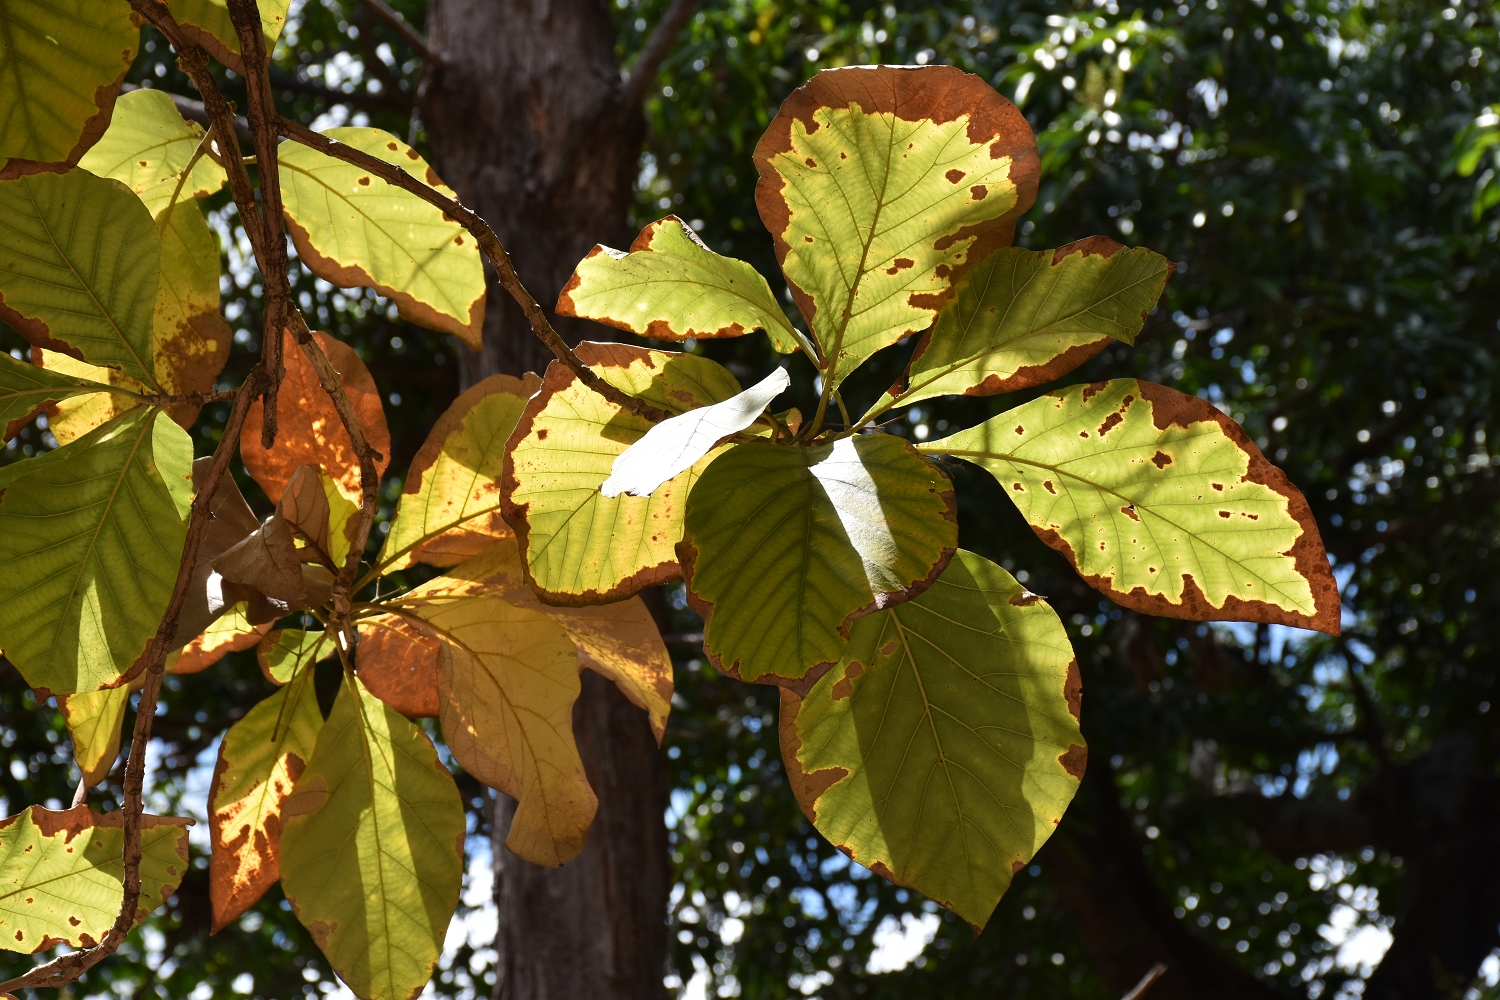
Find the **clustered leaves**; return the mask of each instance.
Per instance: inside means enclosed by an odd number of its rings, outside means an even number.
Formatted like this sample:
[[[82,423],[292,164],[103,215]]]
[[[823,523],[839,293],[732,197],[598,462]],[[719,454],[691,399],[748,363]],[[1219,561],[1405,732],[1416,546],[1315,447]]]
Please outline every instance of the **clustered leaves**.
[[[880,427],[889,410],[942,394],[992,395],[1040,385],[1138,332],[1173,268],[1158,255],[1097,237],[1041,254],[1009,247],[1016,219],[1034,200],[1039,157],[1019,111],[978,79],[944,67],[825,71],[788,99],[756,149],[759,206],[806,330],[791,322],[754,268],[714,253],[675,217],[649,225],[627,253],[596,247],[563,290],[557,309],[662,342],[766,333],[780,353],[802,352],[819,371],[816,411],[770,409],[791,380],[779,369],[750,389],[701,356],[620,344],[584,344],[537,375],[491,377],[459,396],[415,456],[382,548],[366,561],[373,489],[391,450],[378,387],[352,349],[303,322],[281,288],[280,372],[257,368],[241,393],[220,454],[194,460],[190,428],[228,357],[213,239],[197,201],[245,174],[236,140],[184,122],[169,98],[147,90],[116,97],[137,36],[130,4],[0,0],[16,35],[0,51],[0,136],[0,316],[33,344],[29,361],[0,355],[0,413],[8,438],[43,413],[60,446],[0,471],[0,645],[41,699],[57,698],[83,780],[72,810],[30,809],[0,826],[13,900],[0,915],[0,946],[21,951],[106,944],[139,871],[138,919],[174,890],[185,869],[185,820],[141,816],[139,803],[99,816],[85,799],[115,764],[129,695],[252,646],[273,693],[225,732],[209,800],[214,929],[225,928],[277,882],[341,978],[362,998],[414,997],[432,974],[462,883],[465,816],[456,784],[418,718],[435,717],[455,764],[518,802],[506,846],[523,859],[558,866],[579,854],[597,808],[571,729],[582,667],[609,677],[663,735],[672,697],[671,663],[639,591],[680,578],[704,620],[707,656],[726,675],[781,688],[783,757],[806,815],[854,860],[953,909],[978,929],[1060,819],[1085,769],[1079,673],[1058,615],[998,566],[959,547],[955,492],[942,461],[961,457],[991,472],[1040,536],[1119,603],[1158,614],[1339,628],[1335,587],[1305,501],[1233,422],[1199,399],[1131,379],[1063,389],[919,448]],[[387,295],[406,319],[478,347],[485,304],[483,237],[419,153],[379,129],[331,129],[331,145],[260,146],[301,262],[322,280]],[[286,5],[177,0],[149,14],[190,60],[207,53],[244,75],[244,53],[275,43]],[[869,356],[917,337],[904,377],[855,421],[838,389]],[[223,471],[236,440],[244,468],[276,507],[262,520]],[[325,720],[311,678],[322,660],[337,660],[344,680]],[[383,578],[421,562],[444,572],[405,592]],[[256,247],[264,274],[284,273],[284,248]],[[67,53],[41,62],[26,55],[33,34]],[[274,129],[252,79],[252,126]],[[136,769],[151,713],[143,708],[131,754]]]

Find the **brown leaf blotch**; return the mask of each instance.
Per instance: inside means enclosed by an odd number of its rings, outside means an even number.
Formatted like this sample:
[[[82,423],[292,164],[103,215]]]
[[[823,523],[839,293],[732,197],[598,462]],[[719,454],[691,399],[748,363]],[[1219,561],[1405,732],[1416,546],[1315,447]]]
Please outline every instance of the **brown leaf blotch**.
[[[1088,756],[1086,747],[1078,744],[1071,744],[1066,752],[1059,756],[1058,761],[1068,773],[1076,779],[1081,781],[1086,769]]]
[[[1164,469],[1173,462],[1173,459],[1163,451],[1158,450],[1153,456],[1151,460],[1158,469]]]

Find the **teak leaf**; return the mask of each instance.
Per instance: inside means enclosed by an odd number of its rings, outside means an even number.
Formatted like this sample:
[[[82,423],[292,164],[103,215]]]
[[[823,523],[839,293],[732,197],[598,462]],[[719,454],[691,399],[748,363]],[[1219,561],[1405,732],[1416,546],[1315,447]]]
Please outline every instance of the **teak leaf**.
[[[699,474],[713,460],[714,452],[646,498],[602,496],[599,488],[611,474],[614,459],[647,433],[653,424],[613,404],[577,380],[572,370],[556,361],[549,366],[540,391],[529,400],[509,443],[501,486],[504,518],[516,530],[529,583],[550,603],[574,605],[602,603],[627,597],[649,586],[677,579],[682,574],[673,548],[681,536],[684,499]],[[708,359],[617,344],[583,343],[576,349],[579,357],[609,383],[673,414],[729,399],[741,390],[730,372]]]
[[[126,0],[0,0],[0,174],[3,178],[73,164],[105,133],[122,82],[135,57],[140,33],[134,16]]]
[[[344,684],[319,735],[313,754],[292,795],[283,803],[280,863],[285,895],[337,973],[357,996],[371,1000],[408,1000],[422,990],[437,962],[447,927],[456,906],[463,876],[464,809],[457,787],[422,730],[369,694],[358,680],[350,677]]]
[[[169,12],[182,27],[187,36],[205,49],[217,60],[241,76],[245,73],[238,34],[229,15],[226,0],[165,0]],[[257,0],[267,54],[272,53],[284,26],[291,0]]]
[[[174,640],[188,647],[170,668],[174,673],[189,673],[206,668],[231,650],[252,647],[268,626],[255,631],[257,625],[268,620],[264,614],[251,614],[263,611],[264,598],[236,594],[212,568],[214,560],[260,529],[260,524],[240,492],[232,476],[221,477],[209,504],[210,517],[197,556],[186,599],[179,618]],[[212,461],[208,456],[193,462],[193,489],[200,491]],[[233,623],[232,608],[239,608],[239,621],[255,638],[247,639],[237,635],[239,630]],[[219,630],[216,621],[221,614],[228,614],[232,621]]]
[[[68,727],[74,750],[74,759],[80,770],[83,784],[91,789],[108,775],[119,755],[124,714],[132,692],[130,684],[117,687],[93,692],[69,695],[57,695],[58,707]]]
[[[343,566],[353,541],[352,534],[356,527],[359,505],[345,496],[337,483],[322,470],[314,466],[302,466],[296,472],[278,502],[278,513],[288,524],[295,538],[302,543],[302,558],[310,558],[335,571]]]
[[[965,458],[992,473],[1042,540],[1068,557],[1086,581],[1124,606],[1166,617],[1270,622],[1339,634],[1340,599],[1315,522],[1303,496],[1233,421],[1204,399],[1151,383],[1122,379],[1061,389],[945,439],[918,446],[922,452]]]
[[[33,346],[30,350],[32,362],[37,367],[71,378],[122,389],[127,392],[99,391],[86,395],[82,394],[42,407],[48,421],[48,428],[60,445],[69,444],[97,428],[141,404],[141,400],[132,394],[149,394],[150,389],[137,380],[116,369],[91,365],[60,352]]]
[[[778,352],[797,351],[801,337],[788,322],[765,280],[749,263],[715,254],[678,217],[670,216],[644,227],[626,254],[598,244],[579,265],[558,298],[557,314],[586,318],[646,337],[669,341],[737,337],[758,329],[764,329]]]
[[[240,439],[240,454],[247,470],[274,503],[278,501],[298,468],[307,464],[326,470],[347,497],[357,501],[361,495],[359,462],[350,438],[326,392],[322,389],[312,364],[295,344],[290,342],[284,356],[286,372],[278,394],[278,434],[274,447],[268,450],[261,445],[265,401],[257,399],[250,408]],[[375,465],[382,476],[390,459],[390,437],[379,390],[365,365],[348,345],[318,330],[312,334],[335,370],[339,372],[369,445],[383,456]]]
[[[7,233],[0,245],[0,318],[37,346],[56,349],[95,365],[113,367],[153,388],[158,388],[152,350],[152,323],[161,257],[161,238],[144,204],[121,183],[76,169],[62,175],[45,173],[0,182],[0,230]]]
[[[820,664],[839,660],[849,623],[859,612],[908,600],[936,578],[958,542],[954,494],[948,477],[896,436],[867,434],[809,448],[754,442],[733,446],[703,473],[688,498],[685,534],[678,548],[687,581],[689,603],[705,618],[705,648],[718,669],[744,680],[795,681]]]
[[[4,439],[8,441],[47,403],[53,403],[74,397],[98,393],[103,387],[91,379],[52,371],[18,360],[6,353],[0,351],[0,428],[4,428]]]
[[[610,477],[599,488],[607,499],[623,494],[646,497],[664,483],[695,465],[724,439],[746,429],[757,420],[770,402],[790,385],[790,378],[785,369],[778,368],[759,383],[722,402],[688,411],[656,424],[639,440],[614,460]]]
[[[189,674],[201,672],[216,663],[229,653],[256,647],[270,629],[272,623],[251,624],[248,619],[246,602],[240,601],[229,607],[179,652],[175,661],[169,663],[168,672],[175,674]]]
[[[441,641],[398,615],[380,615],[359,621],[358,630],[360,639],[355,666],[359,677],[370,693],[400,713],[410,717],[437,717],[440,713],[439,689],[442,682],[440,661]]]
[[[152,409],[137,408],[44,458],[17,465],[0,503],[0,605],[0,646],[31,685],[64,694],[92,691],[115,683],[135,662],[160,624],[173,588],[185,538],[185,501],[191,494],[192,443],[184,431]]]
[[[994,563],[961,550],[933,586],[911,601],[855,621],[844,657],[803,696],[782,689],[781,742],[789,780],[805,812],[825,837],[854,860],[899,884],[915,889],[958,913],[978,930],[985,924],[1015,873],[1029,861],[1051,833],[1078,788],[1088,754],[1077,724],[1082,683],[1064,628],[1055,612]]]
[[[30,954],[64,943],[74,948],[94,946],[103,938],[118,916],[123,899],[123,812],[95,813],[85,804],[62,812],[34,806],[0,823],[0,948]],[[135,920],[139,921],[172,897],[188,867],[187,830],[192,820],[148,815],[143,817],[140,898]]]
[[[267,633],[257,646],[257,660],[264,676],[274,684],[286,685],[305,668],[335,655],[336,649],[333,635],[324,631],[306,631],[298,629],[278,629]]]
[[[754,151],[760,178],[755,198],[796,301],[822,353],[825,376],[834,386],[875,351],[928,328],[964,268],[1012,240],[1015,219],[1033,203],[1039,163],[1032,130],[1018,109],[979,78],[949,67],[907,68],[879,66],[823,70],[785,101]]]
[[[394,301],[405,320],[457,337],[472,349],[480,349],[486,290],[478,244],[470,234],[431,204],[356,167],[303,144],[289,143],[279,154],[281,187],[289,229],[301,260],[313,273],[339,287],[369,287]],[[379,128],[331,128],[324,135],[399,167],[451,198],[455,197],[414,149]]]
[[[444,738],[456,761],[476,779],[517,799],[518,804],[505,845],[519,857],[543,865],[560,865],[574,858],[582,848],[598,802],[587,781],[572,732],[572,708],[581,690],[578,656],[567,634],[546,616],[490,597],[462,597],[446,600],[434,598],[410,605],[443,641],[440,713]],[[434,580],[403,600],[408,604],[442,585]]]
[[[880,410],[895,397],[903,404],[945,394],[992,395],[1042,384],[1064,375],[1103,349],[1113,339],[1132,344],[1175,267],[1160,255],[1142,248],[1127,248],[1107,238],[1093,237],[1049,252],[1002,248],[974,266],[957,286],[955,298],[942,309],[933,328],[920,340],[903,378],[873,409]]]
[[[500,486],[507,442],[529,398],[540,388],[541,380],[529,373],[523,380],[505,375],[490,376],[461,394],[435,424],[410,465],[405,485],[378,562],[384,572],[399,570],[419,561],[449,567],[479,554],[497,539],[513,537],[514,533],[501,514]]]
[[[542,613],[563,629],[578,649],[580,664],[611,679],[630,701],[648,712],[654,734],[660,743],[670,711],[673,691],[672,663],[650,611],[639,597],[600,605],[561,607],[542,603],[527,584],[515,544],[499,541],[484,553],[450,570],[444,577],[424,585],[415,593],[447,596],[494,596],[517,608]]]
[[[201,126],[184,120],[167,92],[144,88],[119,96],[106,132],[78,163],[92,174],[121,181],[142,199],[153,218],[158,217],[169,203],[205,132]],[[208,155],[200,157],[181,187],[178,203],[216,193],[228,181],[224,170]]]
[[[215,933],[251,907],[280,876],[279,851],[283,805],[312,755],[323,724],[310,672],[258,704],[224,733],[209,795],[211,858],[209,887]]]

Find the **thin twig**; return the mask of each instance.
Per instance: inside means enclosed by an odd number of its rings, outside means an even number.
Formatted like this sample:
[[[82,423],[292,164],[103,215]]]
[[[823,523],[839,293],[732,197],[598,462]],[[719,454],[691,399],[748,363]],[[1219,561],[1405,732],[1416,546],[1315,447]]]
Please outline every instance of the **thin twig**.
[[[269,73],[270,61],[256,0],[228,0],[228,10],[240,41],[248,102],[247,114],[256,151],[262,227],[266,238],[257,262],[263,281],[265,307],[262,358],[271,379],[266,389],[261,445],[269,450],[275,442],[278,418],[277,396],[285,372],[282,355],[289,297],[288,266],[277,157],[279,115],[276,109]]]
[[[660,66],[674,46],[676,38],[691,16],[697,5],[697,0],[674,0],[657,24],[622,83],[620,103],[625,109],[632,109],[640,103],[647,89],[655,79]]]
[[[441,61],[425,37],[382,0],[361,0],[364,6],[396,30],[422,57],[430,65],[439,65]]]
[[[413,110],[410,99],[391,82],[381,79],[384,89],[379,93],[364,91],[346,92],[312,80],[305,80],[292,73],[273,66],[271,70],[271,80],[276,88],[321,98],[333,104],[344,104],[371,110],[407,114]],[[370,63],[372,58],[388,74],[389,68],[376,57],[367,54],[365,62]],[[385,76],[378,70],[374,70],[377,76]]]
[[[250,371],[228,419],[223,436],[193,502],[178,574],[164,617],[146,649],[122,683],[145,671],[146,679],[140,694],[124,780],[123,825],[123,899],[115,922],[97,946],[61,956],[0,985],[0,993],[11,993],[28,988],[65,986],[117,950],[135,924],[141,889],[140,868],[144,806],[143,793],[145,755],[168,652],[174,648],[179,619],[190,590],[198,554],[211,518],[210,508],[217,486],[227,470],[250,405],[266,375],[260,363]]]
[[[282,135],[361,168],[393,185],[412,193],[438,208],[473,235],[486,257],[494,267],[501,284],[522,309],[536,335],[584,384],[613,403],[654,423],[666,419],[672,415],[623,392],[603,379],[582,362],[553,327],[539,304],[521,282],[507,252],[487,223],[468,208],[428,186],[402,168],[320,134],[299,123],[282,118],[278,127]]]
[[[1133,988],[1121,1000],[1139,1000],[1167,971],[1167,966],[1163,963],[1157,962],[1152,967]]]

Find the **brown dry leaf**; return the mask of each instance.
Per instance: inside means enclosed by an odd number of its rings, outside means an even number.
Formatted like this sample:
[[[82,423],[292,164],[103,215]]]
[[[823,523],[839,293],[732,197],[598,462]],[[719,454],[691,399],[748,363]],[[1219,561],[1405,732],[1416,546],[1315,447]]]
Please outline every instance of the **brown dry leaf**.
[[[278,395],[278,435],[272,450],[261,447],[264,401],[258,399],[250,408],[240,441],[240,450],[246,469],[273,502],[278,502],[297,469],[305,464],[323,468],[348,498],[357,500],[361,496],[359,463],[350,438],[331,401],[319,383],[312,365],[289,336],[285,356],[286,373]],[[383,456],[377,462],[377,472],[383,474],[389,462],[390,436],[378,389],[367,368],[349,346],[322,332],[312,334],[335,370],[342,375],[345,388],[369,445]]]
[[[212,562],[212,567],[226,582],[249,586],[267,597],[292,605],[299,605],[305,602],[307,595],[298,551],[288,522],[278,514],[271,517],[257,530]]]
[[[439,661],[441,640],[420,630],[407,620],[395,615],[382,615],[360,621],[358,627],[360,639],[356,659],[357,674],[369,692],[399,712],[410,717],[436,717],[440,714],[439,691],[441,672]]]
[[[220,478],[210,505],[210,518],[198,555],[187,599],[180,614],[175,640],[184,645],[196,641],[234,601],[225,601],[220,581],[213,578],[212,562],[259,529],[260,524],[231,476],[227,473]],[[193,462],[193,485],[195,494],[200,491],[212,461],[208,456]],[[173,672],[192,672],[203,669],[229,651],[231,647],[227,647],[209,660],[201,657],[214,645],[203,646],[199,656],[191,657],[188,663],[202,662],[193,669],[176,668]]]
[[[295,536],[307,545],[304,551],[329,568],[336,570],[343,566],[352,542],[359,506],[344,496],[337,483],[315,466],[302,466],[297,470],[278,504],[278,514],[288,522]]]

